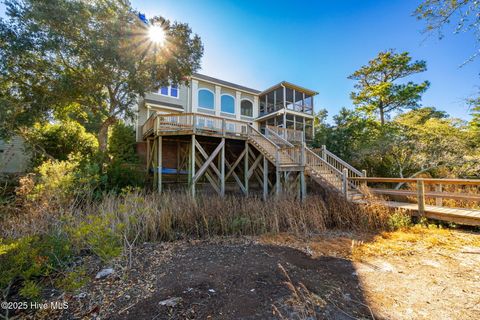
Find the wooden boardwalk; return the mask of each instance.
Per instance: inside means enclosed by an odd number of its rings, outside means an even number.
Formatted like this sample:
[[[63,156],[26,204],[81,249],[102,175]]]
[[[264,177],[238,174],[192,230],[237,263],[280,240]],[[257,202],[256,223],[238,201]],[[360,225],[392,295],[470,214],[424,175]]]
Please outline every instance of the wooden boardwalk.
[[[478,202],[480,198],[478,193],[453,192],[441,192],[443,186],[447,185],[470,186],[480,186],[480,180],[470,179],[419,179],[397,178],[349,178],[349,180],[366,183],[408,183],[417,185],[417,191],[406,190],[382,189],[368,188],[370,193],[384,196],[405,197],[417,197],[417,203],[388,200],[380,200],[380,203],[388,207],[403,209],[417,216],[424,216],[428,218],[460,224],[475,226],[480,226],[480,210],[475,209],[451,207],[442,205],[442,199],[445,198],[467,201]],[[427,198],[437,198],[437,205],[427,205],[424,200]],[[369,201],[363,197],[359,197],[351,200],[357,203],[366,203]],[[437,192],[425,191],[425,185],[435,185]],[[357,191],[355,195],[359,195],[361,191]]]
[[[459,208],[454,208],[444,207],[429,205],[425,205],[424,216],[428,218],[433,219],[460,224],[467,225],[476,226],[480,226],[480,210],[469,209]],[[380,201],[380,203],[388,207],[393,208],[403,209],[412,213],[412,215],[418,216],[418,204],[414,203],[410,203],[393,201]],[[367,200],[354,200],[354,202],[359,203],[367,203]]]

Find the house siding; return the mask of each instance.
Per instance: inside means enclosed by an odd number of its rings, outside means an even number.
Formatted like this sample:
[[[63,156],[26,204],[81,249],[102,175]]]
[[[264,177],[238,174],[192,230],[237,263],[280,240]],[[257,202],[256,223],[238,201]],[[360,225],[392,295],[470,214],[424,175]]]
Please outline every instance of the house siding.
[[[20,173],[25,172],[28,166],[29,160],[30,159],[29,154],[25,151],[25,147],[24,140],[18,136],[14,136],[10,141],[0,140],[0,173]]]

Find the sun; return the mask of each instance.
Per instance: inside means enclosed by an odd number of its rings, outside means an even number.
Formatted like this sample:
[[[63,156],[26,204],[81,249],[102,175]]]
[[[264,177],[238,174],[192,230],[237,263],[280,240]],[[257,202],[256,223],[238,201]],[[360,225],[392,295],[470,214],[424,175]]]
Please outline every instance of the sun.
[[[164,42],[165,38],[165,32],[161,26],[151,25],[153,26],[150,26],[148,31],[148,35],[151,41],[157,44],[161,44]]]

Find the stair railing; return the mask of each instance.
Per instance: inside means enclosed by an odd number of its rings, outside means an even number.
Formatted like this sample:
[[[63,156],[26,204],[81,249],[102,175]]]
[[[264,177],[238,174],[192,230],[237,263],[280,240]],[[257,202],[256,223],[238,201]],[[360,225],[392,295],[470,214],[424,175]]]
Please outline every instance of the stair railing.
[[[253,127],[252,125],[248,124],[247,131],[247,133],[248,139],[257,140],[257,144],[258,142],[259,144],[258,139],[261,139],[261,141],[265,141],[275,149],[275,154],[271,155],[274,157],[275,164],[276,166],[280,165],[280,158],[279,153],[280,147],[274,142],[270,139],[264,135],[258,130]]]
[[[265,136],[272,140],[273,141],[278,145],[280,146],[293,147],[294,145],[285,139],[276,132],[274,130],[270,129],[270,125],[265,128]]]
[[[366,177],[366,170],[361,171],[352,166],[348,163],[343,160],[333,153],[326,149],[326,145],[322,145],[320,156],[328,163],[339,171],[345,174],[348,181],[347,187],[355,188],[356,189],[360,187],[363,183],[359,181],[355,180],[348,180],[348,178]]]
[[[346,178],[343,172],[337,169],[326,161],[321,157],[310,149],[305,146],[305,159],[304,159],[306,167],[318,174],[326,181],[333,186],[344,193],[345,193],[343,182]]]

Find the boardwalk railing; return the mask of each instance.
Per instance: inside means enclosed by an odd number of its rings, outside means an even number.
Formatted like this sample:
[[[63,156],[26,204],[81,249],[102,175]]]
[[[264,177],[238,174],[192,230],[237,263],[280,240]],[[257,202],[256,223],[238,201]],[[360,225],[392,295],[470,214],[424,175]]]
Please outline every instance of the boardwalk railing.
[[[476,202],[480,201],[480,179],[447,179],[413,178],[388,178],[366,177],[350,177],[348,181],[353,181],[362,182],[366,184],[370,184],[374,183],[383,187],[381,188],[368,188],[369,192],[379,195],[413,198],[416,198],[418,207],[417,210],[420,215],[424,215],[426,208],[426,199],[435,199],[435,207],[444,207],[444,199],[450,199]],[[400,183],[416,185],[413,189],[404,189],[386,188],[385,184],[396,184]],[[452,191],[445,186],[455,186],[457,188],[460,186],[470,186],[470,192],[465,192],[465,190],[458,191],[456,190]]]

